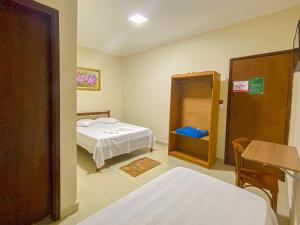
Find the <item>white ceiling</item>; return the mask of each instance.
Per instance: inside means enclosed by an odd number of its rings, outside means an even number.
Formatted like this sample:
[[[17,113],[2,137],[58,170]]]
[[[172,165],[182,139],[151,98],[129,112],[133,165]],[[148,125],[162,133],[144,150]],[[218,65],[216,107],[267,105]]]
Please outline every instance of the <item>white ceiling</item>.
[[[78,0],[78,44],[83,46],[117,55],[126,55],[164,44],[170,42],[222,27],[248,19],[288,8],[300,3],[300,0]],[[134,25],[128,21],[128,17],[137,12],[145,16],[150,20],[142,26]]]

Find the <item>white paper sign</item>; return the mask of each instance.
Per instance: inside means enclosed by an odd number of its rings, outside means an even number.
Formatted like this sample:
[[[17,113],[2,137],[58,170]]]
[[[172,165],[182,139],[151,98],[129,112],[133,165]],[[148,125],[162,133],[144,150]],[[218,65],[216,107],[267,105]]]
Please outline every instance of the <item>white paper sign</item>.
[[[249,82],[247,81],[234,81],[233,84],[233,92],[248,92],[249,86]]]

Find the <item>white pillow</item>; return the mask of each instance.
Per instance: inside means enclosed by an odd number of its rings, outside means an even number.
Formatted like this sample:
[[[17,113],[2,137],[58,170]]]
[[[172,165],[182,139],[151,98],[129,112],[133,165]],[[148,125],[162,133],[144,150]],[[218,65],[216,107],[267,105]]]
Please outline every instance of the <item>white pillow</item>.
[[[99,123],[112,124],[119,122],[119,120],[115,118],[109,117],[100,117],[95,120]]]
[[[96,121],[91,119],[81,119],[77,121],[77,126],[80,127],[87,127],[92,125],[96,123]]]

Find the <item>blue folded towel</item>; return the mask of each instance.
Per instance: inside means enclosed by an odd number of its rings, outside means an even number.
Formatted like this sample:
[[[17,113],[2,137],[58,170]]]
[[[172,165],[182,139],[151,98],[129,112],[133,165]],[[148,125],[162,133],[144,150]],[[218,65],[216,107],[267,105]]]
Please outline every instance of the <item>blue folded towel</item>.
[[[202,130],[195,128],[187,126],[182,128],[177,128],[176,131],[176,133],[195,138],[200,138],[208,135],[208,130]]]

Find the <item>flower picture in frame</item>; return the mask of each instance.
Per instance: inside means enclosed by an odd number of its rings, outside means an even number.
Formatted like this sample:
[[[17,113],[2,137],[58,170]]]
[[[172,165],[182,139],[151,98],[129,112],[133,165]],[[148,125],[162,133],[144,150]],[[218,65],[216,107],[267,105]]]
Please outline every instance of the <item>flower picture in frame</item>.
[[[100,86],[101,74],[100,70],[92,69],[88,68],[78,67],[77,70],[77,90],[97,91],[100,91]]]

